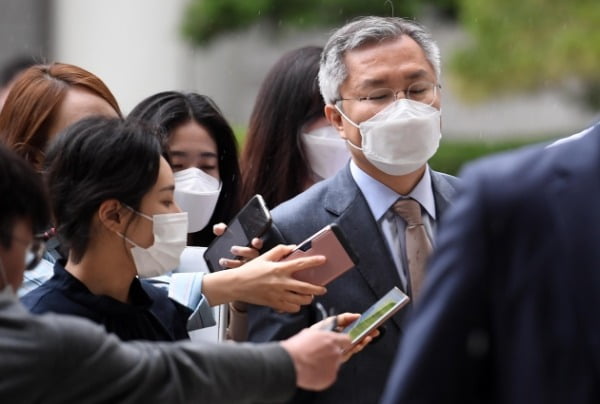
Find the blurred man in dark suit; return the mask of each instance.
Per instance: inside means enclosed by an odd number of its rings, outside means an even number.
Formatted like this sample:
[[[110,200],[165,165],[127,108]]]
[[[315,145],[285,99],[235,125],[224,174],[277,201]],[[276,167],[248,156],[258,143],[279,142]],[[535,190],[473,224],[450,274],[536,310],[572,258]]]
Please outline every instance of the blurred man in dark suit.
[[[465,187],[444,219],[422,298],[410,321],[389,380],[383,403],[514,403],[600,403],[600,323],[597,311],[600,301],[600,124],[585,133],[547,147],[538,146],[486,159],[467,168],[463,175]]]

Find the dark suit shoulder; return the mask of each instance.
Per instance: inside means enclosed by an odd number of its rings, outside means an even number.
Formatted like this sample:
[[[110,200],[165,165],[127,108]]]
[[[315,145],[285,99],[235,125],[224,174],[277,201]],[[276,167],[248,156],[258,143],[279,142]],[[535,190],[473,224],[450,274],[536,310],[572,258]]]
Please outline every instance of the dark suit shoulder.
[[[434,181],[438,181],[446,184],[455,191],[459,188],[462,183],[462,179],[458,177],[448,174],[441,172],[436,171],[431,169],[431,174]]]
[[[536,185],[557,174],[562,175],[570,175],[587,171],[592,166],[598,165],[600,148],[600,126],[596,126],[593,130],[583,137],[554,145],[543,143],[526,146],[520,149],[497,154],[483,158],[467,165],[461,173],[461,177],[469,181],[486,182],[498,184],[506,184],[508,188],[524,192],[532,190],[532,186]],[[519,181],[513,180],[519,177]]]
[[[325,195],[330,191],[329,188],[332,178],[318,182],[303,192],[284,202],[279,205],[271,212],[275,221],[279,218],[287,218],[289,215],[296,216],[296,212],[313,209],[317,201],[322,201]]]
[[[317,183],[297,196],[279,205],[272,211],[273,223],[287,241],[296,243],[311,235],[326,225],[335,221],[355,200],[359,190],[351,176],[349,166],[347,166],[333,177]]]

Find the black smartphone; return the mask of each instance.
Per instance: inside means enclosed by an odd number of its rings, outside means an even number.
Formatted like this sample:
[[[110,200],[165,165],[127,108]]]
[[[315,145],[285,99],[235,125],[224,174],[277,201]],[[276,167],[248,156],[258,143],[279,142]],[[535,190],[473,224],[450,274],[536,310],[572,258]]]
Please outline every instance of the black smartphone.
[[[329,283],[356,265],[358,260],[340,228],[335,223],[331,223],[300,244],[286,257],[281,261],[302,257],[317,255],[323,255],[328,259],[324,264],[298,271],[291,275],[296,279],[323,286]]]
[[[261,195],[257,194],[251,198],[248,202],[228,224],[224,234],[215,238],[207,248],[204,254],[204,258],[210,271],[212,272],[226,269],[219,264],[220,258],[235,259],[236,257],[230,252],[231,246],[249,246],[253,238],[260,237],[269,229],[272,221],[270,213]]]

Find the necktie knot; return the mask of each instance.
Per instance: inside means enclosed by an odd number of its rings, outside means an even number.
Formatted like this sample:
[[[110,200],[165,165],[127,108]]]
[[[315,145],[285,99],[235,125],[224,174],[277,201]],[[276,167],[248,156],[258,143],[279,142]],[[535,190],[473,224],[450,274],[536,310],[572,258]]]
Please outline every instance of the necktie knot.
[[[393,208],[394,212],[406,221],[407,225],[410,227],[414,226],[423,225],[421,211],[421,206],[416,200],[412,199],[400,199],[394,203]]]

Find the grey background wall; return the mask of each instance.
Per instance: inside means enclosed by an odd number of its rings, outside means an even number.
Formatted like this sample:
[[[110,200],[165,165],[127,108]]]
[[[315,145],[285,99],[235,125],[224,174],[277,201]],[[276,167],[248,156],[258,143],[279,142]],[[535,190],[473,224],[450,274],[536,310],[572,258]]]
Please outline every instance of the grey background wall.
[[[213,97],[233,125],[246,126],[260,84],[271,65],[286,51],[302,45],[323,45],[329,35],[327,30],[308,32],[286,31],[274,34],[265,27],[256,26],[245,32],[225,35],[203,49],[193,49],[180,38],[179,23],[187,0],[0,0],[0,63],[4,63],[12,56],[27,53],[41,59],[54,60],[80,65],[101,77],[113,91],[126,113],[141,99],[158,91],[175,89],[200,92]],[[450,78],[443,76],[443,104],[442,108],[444,136],[451,138],[492,139],[500,137],[520,135],[530,136],[564,134],[580,130],[598,118],[598,111],[586,111],[563,94],[550,90],[504,97],[473,105],[463,102],[453,90]],[[467,38],[456,27],[443,25],[438,21],[421,20],[432,29],[445,58]]]

